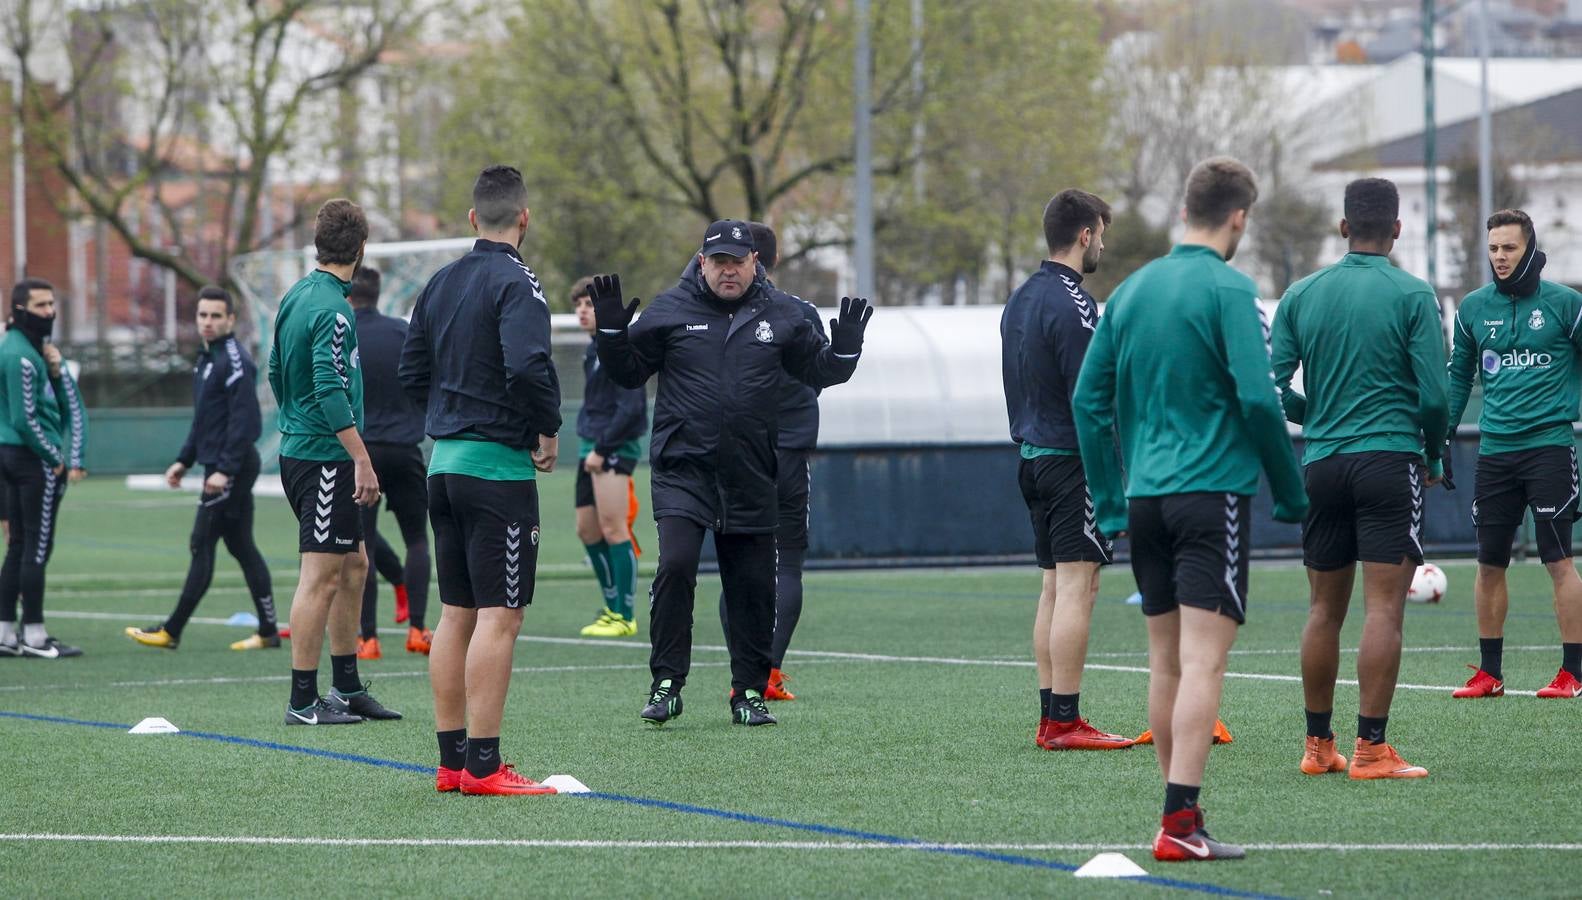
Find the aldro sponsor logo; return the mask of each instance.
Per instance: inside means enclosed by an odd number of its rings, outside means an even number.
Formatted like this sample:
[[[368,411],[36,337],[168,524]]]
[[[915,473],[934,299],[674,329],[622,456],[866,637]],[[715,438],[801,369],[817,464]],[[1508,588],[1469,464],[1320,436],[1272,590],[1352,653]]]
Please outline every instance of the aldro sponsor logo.
[[[1546,369],[1554,364],[1554,356],[1546,352],[1523,349],[1500,353],[1493,350],[1484,350],[1481,359],[1485,376],[1492,376],[1503,370]]]

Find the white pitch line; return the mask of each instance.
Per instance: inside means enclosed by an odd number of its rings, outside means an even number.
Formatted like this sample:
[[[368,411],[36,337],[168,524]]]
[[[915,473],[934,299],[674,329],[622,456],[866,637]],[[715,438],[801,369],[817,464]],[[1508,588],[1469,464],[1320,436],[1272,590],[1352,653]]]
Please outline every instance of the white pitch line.
[[[829,660],[1018,668],[1032,668],[1035,664],[1030,660],[895,655],[797,649],[789,651],[787,655],[808,663],[807,657]],[[517,638],[522,642],[580,646],[591,646],[648,651],[652,648],[647,642],[522,635]],[[1246,680],[1301,683],[1301,676],[1283,674],[1226,672],[1225,677]],[[125,615],[97,612],[52,611],[49,615],[67,618],[98,619],[126,619]],[[1089,663],[1087,669],[1128,673],[1149,674],[1148,667]],[[1452,691],[1462,685],[1432,685],[1402,683],[1395,685],[1398,690],[1442,692]],[[696,644],[693,651],[729,652],[724,645]],[[1507,689],[1506,695],[1535,696],[1537,692]],[[208,624],[226,624],[226,620],[194,618],[193,622]],[[1359,681],[1352,679],[1338,679],[1337,685],[1357,686]],[[380,633],[404,633],[403,629],[386,629]]]
[[[338,847],[412,847],[614,849],[775,849],[798,850],[947,850],[1014,852],[1055,851],[1077,852],[1150,850],[1149,844],[1079,843],[950,843],[911,841],[820,841],[684,840],[676,841],[577,839],[404,838],[362,838],[225,835],[126,835],[47,833],[0,833],[0,842],[33,843],[185,844]],[[1272,852],[1467,852],[1582,851],[1582,843],[1401,843],[1369,844],[1319,843],[1269,843],[1244,845],[1247,849]]]
[[[92,689],[102,687],[132,688],[195,685],[219,685],[286,682],[290,680],[290,675],[268,675],[264,676],[232,677],[222,676],[203,678],[180,678],[134,681],[116,681],[101,685],[79,684],[51,685],[14,685],[0,686],[0,692],[28,692],[51,689]],[[647,664],[607,664],[601,665],[532,666],[511,668],[513,674],[581,672],[621,670],[649,670]],[[428,668],[407,670],[364,672],[380,679],[415,677],[428,677]],[[693,664],[694,668],[727,667],[729,662],[702,662]]]

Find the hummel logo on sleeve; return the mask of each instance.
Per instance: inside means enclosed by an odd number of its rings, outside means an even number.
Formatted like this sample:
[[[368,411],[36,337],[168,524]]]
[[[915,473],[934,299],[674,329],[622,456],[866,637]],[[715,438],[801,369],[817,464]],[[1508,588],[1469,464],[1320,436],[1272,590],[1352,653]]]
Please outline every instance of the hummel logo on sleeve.
[[[704,331],[708,330],[709,326],[706,322],[702,324],[691,324],[687,325],[687,331]]]

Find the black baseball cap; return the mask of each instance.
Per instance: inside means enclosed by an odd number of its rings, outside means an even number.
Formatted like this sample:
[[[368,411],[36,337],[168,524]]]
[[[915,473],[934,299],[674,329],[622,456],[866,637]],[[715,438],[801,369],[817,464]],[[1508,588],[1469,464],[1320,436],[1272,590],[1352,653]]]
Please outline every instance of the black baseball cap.
[[[705,233],[700,252],[706,256],[722,254],[740,258],[748,255],[755,249],[749,223],[738,220],[719,220],[711,224]]]

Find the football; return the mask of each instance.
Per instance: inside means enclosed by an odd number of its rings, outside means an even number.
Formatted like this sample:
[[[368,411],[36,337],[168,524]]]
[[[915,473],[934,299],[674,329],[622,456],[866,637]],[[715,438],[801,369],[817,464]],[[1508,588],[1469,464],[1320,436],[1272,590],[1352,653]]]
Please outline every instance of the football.
[[[1447,576],[1439,567],[1426,562],[1416,570],[1407,598],[1412,603],[1439,603],[1446,593],[1448,583]]]

